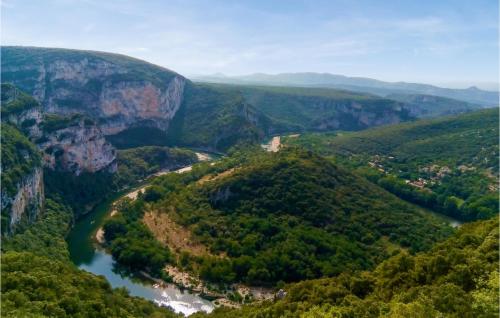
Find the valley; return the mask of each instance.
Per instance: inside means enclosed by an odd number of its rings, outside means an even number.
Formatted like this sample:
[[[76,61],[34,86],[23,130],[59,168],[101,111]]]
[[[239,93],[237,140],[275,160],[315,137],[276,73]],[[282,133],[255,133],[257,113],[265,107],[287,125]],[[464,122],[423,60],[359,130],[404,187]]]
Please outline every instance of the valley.
[[[306,78],[294,75],[205,82],[195,82],[171,70],[124,55],[82,50],[2,46],[2,191],[2,311],[9,317],[381,317],[492,317],[498,293],[498,108],[486,109],[492,94],[414,85],[380,83],[358,78],[351,84],[333,83],[333,76],[323,75],[324,84],[298,85]],[[351,91],[360,83],[379,85]]]
[[[232,308],[240,308],[240,304],[229,299],[225,293],[210,288],[211,283],[200,280],[200,278],[173,266],[167,265],[165,269],[175,284],[168,283],[159,279],[155,279],[141,271],[135,274],[122,270],[105,248],[104,233],[102,226],[105,220],[118,215],[116,206],[120,200],[127,198],[133,201],[144,195],[153,182],[151,178],[146,178],[146,183],[137,187],[132,191],[120,192],[104,202],[75,224],[67,238],[71,259],[79,268],[97,275],[103,275],[111,284],[113,288],[125,287],[129,290],[131,295],[149,299],[162,306],[172,308],[175,312],[189,315],[199,311],[210,312],[217,306]],[[167,234],[177,241],[177,243],[168,238],[166,242],[168,247],[175,250],[186,252],[193,256],[206,256],[210,254],[207,247],[194,242],[189,242],[191,234],[171,219],[169,226],[163,227],[159,224],[157,219],[151,219],[151,214],[146,213],[144,220],[145,224],[150,228],[155,236]],[[241,284],[230,286],[230,290],[234,289],[237,293],[254,301],[270,300],[275,297],[273,289],[260,287],[248,287]],[[192,166],[187,166],[178,170],[157,172],[151,176],[153,178],[170,174],[188,173],[192,170]],[[206,154],[196,153],[198,157],[204,160],[210,160],[210,156]],[[279,139],[274,138],[275,144],[279,145]],[[155,232],[154,227],[159,227],[160,232]],[[217,176],[226,175],[230,175],[223,172]],[[210,302],[204,298],[216,299]],[[455,225],[454,221],[450,221],[451,225]],[[212,166],[218,164],[213,161]],[[215,180],[216,176],[208,181]]]
[[[354,133],[343,132],[335,133],[303,135],[299,138],[290,138],[284,142],[290,145],[301,145],[327,156],[335,157],[335,161],[356,170],[370,180],[402,198],[443,214],[465,221],[490,218],[498,212],[498,109],[489,109],[456,116],[444,117],[432,120],[424,120],[405,125],[396,125]]]

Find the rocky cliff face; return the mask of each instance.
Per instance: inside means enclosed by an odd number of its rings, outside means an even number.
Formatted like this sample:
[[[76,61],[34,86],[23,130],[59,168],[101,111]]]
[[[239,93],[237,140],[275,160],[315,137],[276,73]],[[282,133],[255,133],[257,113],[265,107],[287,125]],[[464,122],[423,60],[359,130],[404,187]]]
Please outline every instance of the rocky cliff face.
[[[32,221],[42,212],[44,198],[43,181],[43,175],[40,154],[35,145],[22,133],[14,126],[2,121],[1,140],[2,153],[1,160],[1,228],[3,234],[10,234],[14,232],[16,226],[21,220]]]
[[[396,124],[406,119],[410,115],[408,111],[395,103],[393,108],[380,109],[376,111],[372,109],[367,109],[361,104],[357,102],[346,102],[331,106],[335,111],[334,115],[326,116],[315,121],[313,121],[312,126],[318,130],[337,130],[335,129],[357,130],[376,126],[392,124]]]
[[[463,101],[443,97],[419,94],[393,94],[386,97],[399,101],[404,105],[403,107],[409,111],[412,116],[423,118],[437,117],[447,115],[463,113],[483,108],[479,105],[470,103]]]
[[[15,126],[20,130],[43,151],[43,163],[45,167],[66,171],[70,171],[78,175],[83,171],[96,172],[105,169],[112,172],[116,170],[116,157],[114,148],[105,139],[101,130],[94,122],[80,115],[72,116],[42,115],[42,106],[30,96],[21,91],[12,85],[2,83],[2,121],[7,122]]]
[[[113,85],[105,84],[104,88],[100,96],[101,113],[99,118],[107,118],[101,126],[105,134],[109,135],[118,133],[130,127],[141,125],[154,127],[164,131],[168,128],[168,124],[181,105],[185,81],[179,77],[174,77],[164,90],[148,82],[138,82],[132,83],[124,82]]]
[[[18,114],[11,114],[6,116],[5,120],[10,123],[16,126],[21,128],[26,135],[31,138],[39,138],[42,134],[40,128],[40,124],[42,120],[42,114],[40,108],[32,108],[34,109],[29,109],[22,112]]]
[[[97,172],[105,169],[111,172],[116,172],[116,150],[106,141],[102,132],[93,122],[89,122],[82,118],[78,118],[67,126],[50,132],[44,133],[44,137],[36,144],[42,150],[44,166],[48,167],[54,170],[70,171],[77,175],[83,172]]]
[[[2,80],[11,82],[35,97],[42,104],[44,112],[61,115],[82,114],[97,121],[104,134],[110,135],[138,125],[153,127],[166,131],[169,123],[181,105],[186,78],[160,67],[124,56],[97,52],[36,48],[4,47],[2,51]]]
[[[10,233],[14,232],[16,226],[24,219],[28,222],[32,222],[41,212],[43,208],[44,198],[43,171],[41,167],[36,167],[32,172],[22,177],[20,181],[17,185],[16,193],[13,197],[3,190],[1,196],[1,208],[3,212],[4,210],[10,211],[7,231]]]
[[[40,104],[30,96],[21,91],[11,84],[1,84],[1,91],[2,115],[2,121],[7,122],[19,128],[30,138],[37,138],[41,136],[40,125],[42,118],[42,112]]]

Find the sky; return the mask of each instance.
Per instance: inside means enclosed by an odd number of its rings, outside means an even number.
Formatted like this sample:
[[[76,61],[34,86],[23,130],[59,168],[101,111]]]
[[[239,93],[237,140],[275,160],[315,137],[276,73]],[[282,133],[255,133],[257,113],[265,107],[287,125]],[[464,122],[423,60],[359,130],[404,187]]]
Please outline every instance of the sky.
[[[1,45],[14,45],[56,47],[105,51],[126,54],[166,67],[186,76],[219,73],[238,75],[255,73],[316,72],[368,77],[389,81],[421,82],[450,87],[467,87],[472,85],[487,89],[497,88],[499,76],[498,0],[389,0],[385,1],[329,0],[162,0],[1,0]]]

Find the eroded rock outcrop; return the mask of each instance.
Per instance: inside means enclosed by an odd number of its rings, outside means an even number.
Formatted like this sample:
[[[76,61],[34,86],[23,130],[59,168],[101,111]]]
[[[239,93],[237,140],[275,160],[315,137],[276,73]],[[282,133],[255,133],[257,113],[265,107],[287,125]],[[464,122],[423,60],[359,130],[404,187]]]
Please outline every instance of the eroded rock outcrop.
[[[44,199],[43,180],[43,174],[40,153],[34,144],[20,131],[15,126],[2,121],[1,138],[2,153],[1,160],[1,224],[2,234],[9,234],[13,233],[16,227],[22,219],[30,222],[36,218],[42,211]]]
[[[128,128],[140,125],[152,127],[167,131],[170,120],[174,117],[182,102],[184,87],[186,82],[185,78],[169,70],[125,56],[99,52],[21,47],[3,47],[2,73],[3,79],[11,82],[35,97],[42,105],[45,113],[64,115],[82,114],[97,121],[104,134],[109,135],[118,133]]]
[[[10,84],[2,84],[2,120],[18,128],[34,143],[43,151],[43,163],[45,167],[66,171],[70,171],[78,175],[83,171],[96,172],[105,169],[112,172],[116,171],[116,156],[114,148],[105,140],[104,135],[95,122],[81,115],[62,116],[56,115],[43,115],[41,105],[33,98]]]
[[[112,145],[106,141],[102,132],[92,121],[80,117],[72,120],[64,127],[48,132],[44,132],[44,136],[37,143],[38,147],[42,150],[44,166],[55,170],[70,171],[77,175],[83,172],[96,172],[106,169],[111,172],[116,172],[116,152]]]
[[[409,115],[407,111],[401,107],[398,103],[393,103],[393,108],[382,109],[375,111],[372,109],[365,109],[364,105],[356,102],[344,102],[337,105],[333,105],[330,107],[335,108],[336,112],[334,116],[327,116],[313,122],[313,128],[319,130],[331,130],[351,128],[360,129],[377,126],[399,123],[408,118]]]
[[[41,212],[43,208],[44,200],[43,171],[41,167],[37,167],[32,170],[32,172],[22,177],[17,185],[17,187],[15,195],[10,195],[6,192],[2,190],[1,199],[1,207],[2,211],[6,210],[10,212],[8,216],[8,233],[12,233],[17,225],[22,219],[26,219],[27,222],[32,222]]]
[[[16,87],[10,84],[1,84],[2,121],[7,122],[19,128],[30,138],[37,138],[41,136],[40,125],[42,118],[42,110],[40,104],[30,96],[16,88]]]

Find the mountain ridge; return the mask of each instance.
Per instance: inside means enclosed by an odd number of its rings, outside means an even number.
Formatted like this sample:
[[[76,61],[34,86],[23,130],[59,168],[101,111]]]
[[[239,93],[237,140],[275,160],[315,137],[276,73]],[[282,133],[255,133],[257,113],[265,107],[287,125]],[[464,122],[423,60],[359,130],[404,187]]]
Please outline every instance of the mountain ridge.
[[[384,96],[392,93],[427,94],[451,98],[459,99],[473,103],[478,103],[484,106],[493,106],[498,104],[498,92],[482,90],[474,86],[466,89],[456,89],[440,87],[429,84],[413,83],[400,81],[398,82],[388,82],[370,78],[362,77],[351,77],[342,75],[327,73],[303,72],[301,73],[280,73],[276,74],[256,73],[248,75],[236,76],[219,76],[215,75],[197,76],[192,76],[191,79],[195,81],[201,81],[227,83],[253,84],[284,85],[326,87],[332,87],[341,88],[364,92],[373,93]]]
[[[219,87],[196,84],[179,74],[148,62],[122,55],[102,52],[47,48],[2,46],[2,80],[11,83],[31,95],[41,103],[44,113],[66,116],[77,114],[82,114],[96,122],[105,136],[122,147],[133,145],[143,146],[155,139],[150,145],[179,145],[218,150],[225,150],[239,143],[255,143],[278,131],[295,131],[297,125],[280,122],[278,116],[271,119],[249,101],[248,96],[244,98],[238,87]],[[386,111],[389,121],[380,120],[373,109],[365,110],[362,103],[352,101],[339,105],[332,99],[322,101],[319,108],[329,115],[326,123],[309,120],[312,128],[354,130],[382,124],[399,122],[407,119],[393,102],[380,100],[379,108]],[[288,102],[307,106],[303,95],[286,96]],[[274,97],[285,98],[286,92],[281,92]],[[357,99],[356,93],[351,93],[351,99]]]

